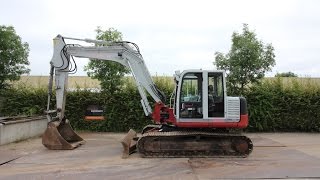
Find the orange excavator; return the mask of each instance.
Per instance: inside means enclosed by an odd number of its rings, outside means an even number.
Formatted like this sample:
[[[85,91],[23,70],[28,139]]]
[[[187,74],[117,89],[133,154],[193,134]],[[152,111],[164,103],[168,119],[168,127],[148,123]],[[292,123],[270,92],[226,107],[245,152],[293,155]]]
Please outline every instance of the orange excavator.
[[[65,109],[68,80],[68,74],[76,69],[76,64],[73,57],[88,58],[111,61],[119,63],[131,70],[141,97],[141,105],[146,116],[152,118],[154,124],[146,126],[142,131],[139,137],[135,131],[131,129],[122,140],[124,159],[136,150],[144,157],[246,157],[253,151],[253,146],[252,142],[249,138],[234,130],[246,128],[248,125],[248,116],[246,99],[242,97],[231,97],[226,95],[226,85],[225,72],[220,70],[186,70],[182,72],[176,71],[174,75],[175,89],[170,99],[170,105],[165,104],[165,95],[157,87],[154,83],[141,55],[139,48],[136,44],[128,41],[111,42],[96,40],[71,38],[58,35],[54,40],[54,50],[51,62],[49,88],[48,104],[47,108],[48,126],[43,136],[42,141],[43,145],[50,149],[73,149],[84,143],[83,139],[73,131],[65,115]],[[50,110],[50,102],[53,85],[53,79],[55,79],[56,103],[56,109]],[[95,45],[83,46],[72,44],[66,44],[65,39],[89,42]],[[151,96],[155,103],[152,111],[152,109],[147,98],[147,93]]]

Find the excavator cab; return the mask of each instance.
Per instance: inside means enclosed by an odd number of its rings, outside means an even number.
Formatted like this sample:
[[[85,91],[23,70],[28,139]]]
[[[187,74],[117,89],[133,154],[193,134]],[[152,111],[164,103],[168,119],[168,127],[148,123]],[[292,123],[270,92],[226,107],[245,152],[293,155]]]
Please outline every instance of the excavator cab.
[[[189,121],[191,120],[195,122],[200,121],[208,121],[208,119],[223,118],[225,114],[225,100],[224,73],[219,71],[214,72],[202,71],[193,70],[193,71],[183,73],[183,76],[178,85],[178,89],[179,87],[177,98],[180,98],[175,102],[179,102],[176,107],[175,111],[178,119],[182,121],[186,120]]]

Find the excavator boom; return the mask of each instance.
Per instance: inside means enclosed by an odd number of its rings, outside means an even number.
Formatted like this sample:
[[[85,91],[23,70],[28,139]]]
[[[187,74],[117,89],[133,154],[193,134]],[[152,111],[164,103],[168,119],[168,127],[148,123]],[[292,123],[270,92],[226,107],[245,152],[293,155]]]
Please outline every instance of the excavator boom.
[[[151,77],[144,63],[142,56],[134,43],[124,41],[122,42],[111,42],[85,39],[69,38],[58,35],[54,40],[54,51],[50,66],[49,91],[47,108],[48,126],[44,134],[42,140],[43,145],[49,149],[73,149],[84,143],[84,140],[74,132],[65,116],[65,111],[66,97],[68,85],[68,74],[75,71],[76,64],[73,57],[82,57],[117,62],[130,69],[135,79],[141,98],[141,103],[146,116],[152,115],[151,105],[150,107],[145,91],[149,93],[155,102],[160,102],[164,98],[161,92],[157,88],[153,82]],[[68,39],[82,41],[90,43],[94,43],[99,46],[82,46],[71,44],[66,44],[64,39]],[[50,104],[53,85],[53,76],[55,76],[56,106],[56,110],[50,110]]]

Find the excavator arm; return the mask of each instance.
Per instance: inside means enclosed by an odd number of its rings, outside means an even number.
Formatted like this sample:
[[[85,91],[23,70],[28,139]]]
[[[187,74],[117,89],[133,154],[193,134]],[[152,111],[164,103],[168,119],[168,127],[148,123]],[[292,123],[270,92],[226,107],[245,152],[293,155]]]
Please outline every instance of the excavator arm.
[[[152,114],[152,110],[147,98],[145,91],[149,93],[156,103],[162,103],[164,96],[154,83],[137,46],[133,43],[124,41],[120,42],[111,42],[95,40],[83,39],[69,38],[58,35],[54,40],[54,51],[51,63],[52,68],[55,69],[55,78],[58,116],[60,120],[64,118],[64,114],[66,101],[66,94],[68,83],[68,75],[69,75],[72,62],[72,56],[82,58],[88,58],[101,60],[112,61],[119,63],[131,70],[131,72],[134,78],[141,97],[141,103],[146,116],[150,116]],[[96,44],[96,46],[83,46],[65,43],[64,39],[68,39],[82,41]]]
[[[153,81],[136,44],[127,41],[111,42],[97,40],[70,38],[59,35],[54,38],[54,50],[51,62],[49,85],[49,91],[47,108],[48,126],[42,138],[42,142],[48,149],[72,149],[84,143],[83,139],[73,131],[68,121],[65,116],[66,97],[68,85],[68,76],[76,70],[76,63],[73,58],[74,57],[95,59],[100,60],[113,61],[121,64],[130,70],[134,78],[139,92],[141,96],[141,103],[146,116],[151,116],[153,113],[147,98],[146,92],[149,93],[157,104],[162,105],[165,98],[163,94],[156,86]],[[50,111],[50,102],[53,85],[53,79],[55,79],[56,105],[56,109]],[[129,153],[130,141],[136,134],[133,130],[131,134],[125,137],[122,143],[127,154]],[[72,44],[66,44],[65,39],[94,43],[96,45],[84,46]],[[52,115],[56,113],[56,117]]]

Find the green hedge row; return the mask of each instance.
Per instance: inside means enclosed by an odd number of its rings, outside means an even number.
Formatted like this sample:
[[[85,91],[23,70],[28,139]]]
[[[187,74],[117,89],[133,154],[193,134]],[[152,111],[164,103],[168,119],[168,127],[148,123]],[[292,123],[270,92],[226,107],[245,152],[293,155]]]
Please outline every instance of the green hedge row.
[[[267,80],[258,85],[252,86],[245,96],[246,96],[248,103],[248,107],[250,120],[248,129],[251,131],[280,131],[284,132],[291,131],[316,132],[320,132],[320,88],[318,84],[313,82],[309,79],[302,81],[296,78],[292,78],[290,82],[288,79],[274,78],[276,79]]]
[[[74,91],[68,92],[67,96],[66,111],[65,113],[71,124],[74,129],[95,131],[104,132],[124,132],[132,128],[136,130],[141,130],[146,125],[152,123],[151,118],[145,116],[140,101],[141,98],[135,85],[128,80],[124,88],[120,91],[111,93],[105,92],[106,93],[93,92],[87,89],[84,90],[79,88]],[[7,90],[0,91],[0,116],[32,115],[36,115],[43,114],[46,109],[47,103],[47,90],[44,88],[34,88],[21,86],[23,87],[18,87]],[[87,105],[97,104],[102,106],[104,110],[106,120],[102,121],[88,121],[84,120],[85,112]],[[155,79],[155,81],[163,92],[168,95],[172,94],[173,87],[167,85],[164,79]],[[51,102],[51,109],[53,109],[55,101],[55,96],[53,95]],[[169,104],[170,95],[166,98]],[[151,98],[149,102],[153,102]]]
[[[0,90],[0,116],[6,116],[27,115],[31,115],[42,114],[44,111],[46,107],[47,101],[47,90],[42,88],[29,88],[22,86],[20,86],[15,88],[4,90]]]
[[[320,132],[320,88],[317,84],[305,82],[302,83],[295,79],[283,81],[279,78],[277,79],[267,80],[257,85],[252,85],[250,89],[246,92],[245,97],[247,98],[250,118],[249,126],[247,130],[253,132],[295,131],[314,132]],[[120,92],[106,93],[91,92],[88,90],[78,90],[68,93],[67,97],[66,114],[74,129],[88,130],[93,131],[104,131],[121,132],[126,131],[131,128],[139,130],[146,125],[151,123],[151,118],[145,117],[140,102],[140,96],[134,85],[127,84]],[[42,114],[46,108],[47,93],[45,89],[20,87],[4,91],[0,91],[0,115],[4,116],[21,115],[31,115]],[[104,109],[106,120],[102,121],[85,121],[84,116],[86,107],[91,104],[100,104]],[[155,81],[161,90],[168,95],[167,99],[169,104],[169,96],[174,88],[166,82],[160,79]],[[51,103],[54,104],[54,98]]]

